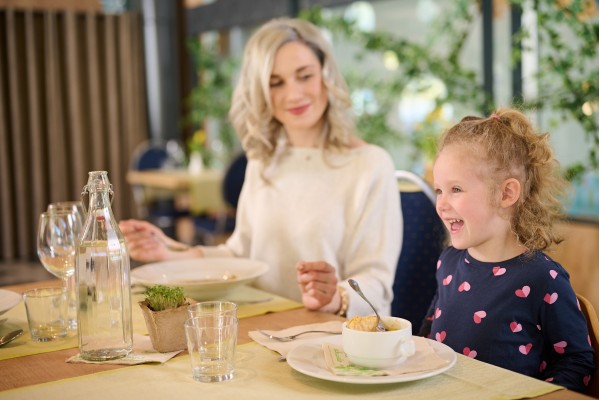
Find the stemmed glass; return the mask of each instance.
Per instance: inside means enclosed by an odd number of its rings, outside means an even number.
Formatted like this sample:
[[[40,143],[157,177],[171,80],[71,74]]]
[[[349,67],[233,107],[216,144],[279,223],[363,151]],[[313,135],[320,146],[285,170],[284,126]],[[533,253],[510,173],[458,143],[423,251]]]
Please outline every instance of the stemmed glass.
[[[82,229],[85,222],[85,213],[83,205],[81,201],[63,201],[59,202],[49,203],[47,210],[48,212],[63,211],[70,211],[74,212],[79,220]]]
[[[41,214],[39,220],[38,229],[37,248],[38,256],[44,267],[51,273],[62,280],[69,293],[69,329],[76,330],[77,325],[76,318],[71,310],[74,309],[73,293],[74,289],[73,285],[69,283],[70,278],[74,275],[75,267],[75,257],[78,241],[82,228],[82,220],[75,210],[56,209]]]

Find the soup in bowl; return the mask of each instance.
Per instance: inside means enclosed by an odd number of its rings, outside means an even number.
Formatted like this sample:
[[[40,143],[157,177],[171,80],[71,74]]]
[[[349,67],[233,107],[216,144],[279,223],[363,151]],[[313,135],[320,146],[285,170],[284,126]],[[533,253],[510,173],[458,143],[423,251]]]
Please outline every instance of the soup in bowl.
[[[352,363],[359,366],[378,369],[387,368],[400,364],[415,353],[415,346],[412,336],[412,324],[408,320],[395,317],[381,317],[387,331],[383,332],[376,331],[377,320],[375,316],[358,316],[344,322],[342,329],[342,345],[344,351]]]

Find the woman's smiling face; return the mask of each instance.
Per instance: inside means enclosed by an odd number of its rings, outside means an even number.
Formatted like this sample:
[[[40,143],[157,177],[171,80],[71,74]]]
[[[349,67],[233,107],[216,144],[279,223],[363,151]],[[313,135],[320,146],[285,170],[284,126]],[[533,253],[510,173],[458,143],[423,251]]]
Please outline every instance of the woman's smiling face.
[[[328,103],[327,92],[322,79],[322,66],[312,49],[302,42],[296,41],[284,44],[276,53],[269,82],[273,115],[284,127],[289,136],[295,136],[301,135],[310,140],[319,138],[323,122],[323,115]]]

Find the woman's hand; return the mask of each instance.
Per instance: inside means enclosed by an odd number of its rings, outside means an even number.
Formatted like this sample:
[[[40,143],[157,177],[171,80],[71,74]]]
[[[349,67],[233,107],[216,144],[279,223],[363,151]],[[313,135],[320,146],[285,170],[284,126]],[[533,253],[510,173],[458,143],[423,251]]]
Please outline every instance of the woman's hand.
[[[124,220],[119,222],[119,226],[124,236],[130,256],[137,261],[148,262],[160,261],[173,258],[168,246],[172,245],[182,247],[186,246],[181,244],[166,236],[161,229],[150,223],[145,221],[135,220],[131,220]]]
[[[337,312],[341,305],[340,293],[338,293],[336,271],[331,265],[324,261],[308,262],[301,261],[296,265],[297,273],[297,279],[302,295],[302,300],[305,307],[310,310],[316,310],[333,313]]]

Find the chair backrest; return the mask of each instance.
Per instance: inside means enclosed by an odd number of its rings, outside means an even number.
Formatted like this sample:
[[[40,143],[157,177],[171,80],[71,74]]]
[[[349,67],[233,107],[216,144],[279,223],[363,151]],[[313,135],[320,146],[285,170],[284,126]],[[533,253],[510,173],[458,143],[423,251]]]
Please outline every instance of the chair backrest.
[[[166,145],[161,142],[155,142],[145,141],[138,146],[134,152],[131,165],[131,169],[135,170],[158,169],[162,167],[167,160],[168,156]]]
[[[233,208],[237,208],[239,198],[245,178],[245,174],[247,163],[247,158],[243,152],[236,156],[227,168],[223,181],[223,197],[227,204]]]
[[[445,245],[445,229],[435,210],[435,195],[429,184],[416,174],[406,171],[396,171],[396,176],[399,182],[400,197],[403,216],[403,242],[400,256],[398,260],[396,273],[393,287],[394,297],[392,304],[392,315],[410,320],[413,326],[413,334],[417,333],[433,297],[436,289],[435,273],[438,258]]]
[[[594,350],[595,372],[592,376],[592,378],[587,387],[586,394],[593,397],[598,398],[599,392],[598,369],[599,371],[599,351],[598,347],[599,333],[599,325],[598,316],[591,302],[581,295],[577,293],[577,297],[582,312],[586,318],[587,326],[591,344]]]

